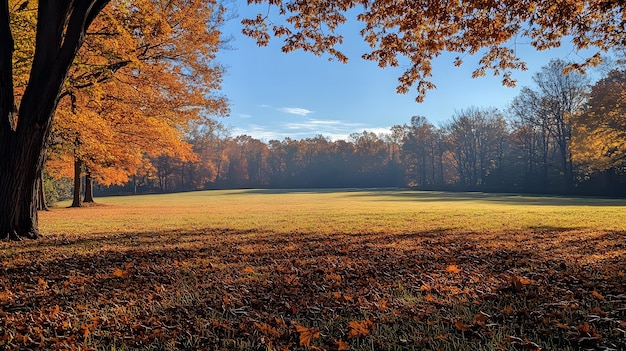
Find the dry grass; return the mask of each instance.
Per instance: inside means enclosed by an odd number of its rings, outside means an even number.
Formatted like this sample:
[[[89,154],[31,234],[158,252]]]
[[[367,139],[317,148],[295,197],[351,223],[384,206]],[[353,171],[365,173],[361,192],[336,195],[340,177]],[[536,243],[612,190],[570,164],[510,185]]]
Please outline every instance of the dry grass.
[[[572,349],[626,349],[626,200],[398,191],[281,191],[239,190],[97,199],[101,205],[82,209],[56,208],[40,215],[41,230],[49,235],[37,242],[0,243],[0,349],[65,349],[73,347],[104,350],[145,349],[270,350],[315,348],[324,349],[381,350]]]

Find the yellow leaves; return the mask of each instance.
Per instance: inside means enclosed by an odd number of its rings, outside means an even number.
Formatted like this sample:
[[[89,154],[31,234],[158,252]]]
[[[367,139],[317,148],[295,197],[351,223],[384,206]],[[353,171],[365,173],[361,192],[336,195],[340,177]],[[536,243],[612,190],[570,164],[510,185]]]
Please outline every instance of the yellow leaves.
[[[314,328],[308,328],[303,326],[299,324],[295,324],[294,326],[296,330],[299,334],[299,345],[302,346],[306,347],[310,347],[311,345],[312,340],[316,339],[320,337],[320,331]]]
[[[348,322],[349,330],[348,338],[354,338],[363,337],[369,335],[374,329],[374,323],[370,318],[365,320],[357,321],[352,321]]]

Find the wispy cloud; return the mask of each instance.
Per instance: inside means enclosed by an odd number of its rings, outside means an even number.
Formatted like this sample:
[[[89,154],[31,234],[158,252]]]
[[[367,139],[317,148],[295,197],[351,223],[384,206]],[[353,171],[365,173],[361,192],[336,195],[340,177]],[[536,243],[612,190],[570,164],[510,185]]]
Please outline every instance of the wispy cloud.
[[[305,116],[314,112],[314,111],[309,110],[304,108],[296,107],[283,107],[278,109],[280,111],[290,114]]]
[[[266,141],[273,140],[282,140],[287,137],[295,139],[301,139],[322,135],[333,140],[347,140],[352,133],[359,133],[365,130],[379,134],[388,132],[390,128],[371,127],[366,124],[330,119],[308,119],[301,122],[278,123],[270,126],[263,126],[256,124],[251,124],[245,127],[234,128],[232,132],[234,136],[244,134],[246,134],[258,139]]]
[[[242,118],[250,118],[253,116],[249,114],[239,114],[239,117]]]

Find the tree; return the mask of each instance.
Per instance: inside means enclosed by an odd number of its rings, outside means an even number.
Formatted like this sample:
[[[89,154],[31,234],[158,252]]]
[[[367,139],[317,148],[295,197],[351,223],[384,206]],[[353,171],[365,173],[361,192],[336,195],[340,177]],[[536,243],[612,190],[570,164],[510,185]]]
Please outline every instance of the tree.
[[[164,155],[180,159],[184,163],[194,157],[183,136],[192,124],[205,124],[206,116],[223,114],[227,110],[225,99],[214,94],[221,80],[222,68],[212,63],[221,41],[218,27],[222,22],[223,8],[218,4],[199,0],[179,2],[153,0],[133,3],[131,7],[115,0],[94,22],[69,74],[63,96],[69,96],[59,104],[53,128],[66,146],[54,148],[55,153],[67,153],[66,158],[83,165],[75,177],[76,189],[80,189],[81,174],[85,176],[85,202],[89,202],[92,179],[103,185],[118,184],[125,182],[151,159]],[[80,206],[79,194],[75,194],[74,206]],[[68,161],[66,175],[71,171]],[[56,159],[63,159],[62,155],[57,155]]]
[[[421,187],[433,187],[437,184],[438,174],[436,165],[438,156],[440,156],[438,145],[440,141],[440,136],[434,125],[428,122],[426,118],[422,116],[413,116],[411,119],[411,125],[403,143],[402,152],[406,170],[405,172],[409,185]]]
[[[9,1],[0,2],[0,195],[0,238],[39,238],[37,211],[36,207],[37,185],[43,166],[46,140],[50,132],[55,111],[66,76],[77,52],[84,41],[86,30],[109,0],[88,0],[80,1],[60,0],[52,1],[41,1],[37,9],[37,23],[35,37],[35,46],[29,78],[20,101],[16,100],[13,73],[13,55],[15,43],[12,33]]]
[[[502,141],[508,134],[506,123],[498,110],[488,109],[469,108],[456,114],[447,128],[454,153],[460,180],[463,186],[470,189],[477,187],[486,187],[489,176],[496,171],[502,169]]]
[[[622,169],[626,163],[626,121],[624,117],[626,113],[626,71],[620,70],[611,70],[607,76],[594,84],[591,89],[584,112],[575,116],[573,124],[572,152],[574,161],[584,166],[586,175],[597,171],[604,171]]]
[[[110,0],[89,0],[81,1],[59,0],[38,2],[13,0],[1,2],[0,7],[0,193],[0,214],[0,238],[35,238],[39,236],[36,207],[37,183],[42,171],[46,148],[45,143],[50,134],[57,106],[65,94],[73,95],[70,88],[90,86],[109,78],[109,74],[126,65],[131,66],[136,60],[123,61],[113,65],[101,62],[93,66],[102,68],[89,74],[76,76],[87,79],[69,82],[66,78],[73,62],[87,35],[87,30]],[[145,24],[155,33],[166,29],[163,19],[171,15],[163,11],[167,4],[175,11],[171,17],[176,26],[184,26],[187,19],[194,18],[181,11],[185,4],[169,1],[154,1],[120,2],[116,9],[126,11],[131,14],[119,23],[127,28],[126,33],[136,34],[145,27],[135,26],[136,11],[146,8],[153,8],[163,16],[147,20]],[[172,69],[180,76],[194,77],[197,69],[203,69],[202,65],[184,66],[171,61]],[[136,47],[138,55],[151,45],[166,50],[171,46],[144,42],[144,47]],[[32,6],[36,6],[36,16],[19,16],[15,14]],[[199,21],[192,31],[199,34],[206,24]],[[102,43],[107,43],[110,39],[106,32],[97,31],[103,38]],[[178,93],[175,89],[167,92],[174,98]],[[196,35],[197,43],[203,39],[202,35]],[[28,79],[21,73],[28,71]],[[191,50],[198,48],[192,45]]]
[[[553,60],[533,76],[536,89],[524,88],[512,104],[512,111],[522,129],[519,131],[527,134],[518,134],[518,137],[533,137],[535,141],[527,140],[521,144],[527,147],[533,147],[535,155],[529,154],[533,159],[537,155],[540,168],[540,178],[544,189],[548,188],[550,171],[556,172],[563,182],[566,191],[572,190],[574,179],[574,172],[571,149],[572,129],[573,120],[583,107],[587,98],[588,78],[577,72],[565,72],[568,63],[560,60]]]
[[[593,0],[491,0],[445,1],[436,0],[414,1],[382,0],[378,1],[358,0],[331,0],[320,2],[301,0],[248,0],[249,3],[267,3],[277,7],[280,14],[286,17],[285,22],[272,25],[268,15],[259,14],[254,18],[244,20],[244,34],[256,39],[259,45],[267,45],[271,35],[284,39],[283,51],[288,52],[300,49],[319,55],[326,53],[344,63],[348,58],[336,47],[344,41],[338,27],[349,19],[345,16],[354,9],[361,12],[355,17],[364,24],[361,34],[372,50],[362,57],[377,62],[380,67],[400,66],[400,55],[409,60],[408,68],[399,79],[398,92],[405,93],[416,83],[417,100],[422,101],[427,90],[435,87],[429,80],[432,70],[431,61],[445,51],[460,54],[453,64],[460,65],[465,55],[481,54],[481,58],[473,77],[485,75],[489,71],[502,75],[503,85],[515,85],[511,72],[515,69],[526,69],[526,64],[517,57],[515,43],[527,38],[534,48],[543,50],[560,46],[563,40],[570,40],[576,50],[595,48],[597,52],[581,62],[570,65],[568,69],[583,71],[585,67],[601,63],[600,53],[626,44],[626,6],[622,0],[597,1]]]

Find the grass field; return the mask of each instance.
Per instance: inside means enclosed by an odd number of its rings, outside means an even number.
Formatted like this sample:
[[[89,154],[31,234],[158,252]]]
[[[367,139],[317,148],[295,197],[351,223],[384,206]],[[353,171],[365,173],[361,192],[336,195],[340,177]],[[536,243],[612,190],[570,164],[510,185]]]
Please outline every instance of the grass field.
[[[544,350],[626,349],[626,200],[613,199],[376,190],[309,191],[235,190],[101,198],[96,206],[74,209],[61,206],[40,214],[40,227],[46,238],[36,241],[0,242],[0,349],[191,350]]]

